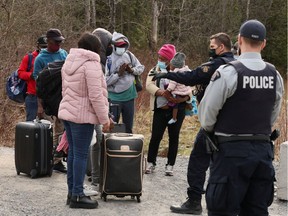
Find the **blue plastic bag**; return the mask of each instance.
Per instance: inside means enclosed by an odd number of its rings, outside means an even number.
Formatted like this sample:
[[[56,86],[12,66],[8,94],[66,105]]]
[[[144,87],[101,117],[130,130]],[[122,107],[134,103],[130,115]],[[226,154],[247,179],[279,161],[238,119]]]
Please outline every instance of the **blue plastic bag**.
[[[7,78],[6,87],[6,92],[8,97],[12,100],[19,103],[24,103],[25,101],[27,86],[26,82],[18,77],[18,71],[16,70],[17,71],[13,71],[9,77]]]
[[[192,100],[191,103],[192,107],[191,111],[190,109],[185,109],[185,115],[188,116],[198,115],[197,101],[195,96],[192,96]]]

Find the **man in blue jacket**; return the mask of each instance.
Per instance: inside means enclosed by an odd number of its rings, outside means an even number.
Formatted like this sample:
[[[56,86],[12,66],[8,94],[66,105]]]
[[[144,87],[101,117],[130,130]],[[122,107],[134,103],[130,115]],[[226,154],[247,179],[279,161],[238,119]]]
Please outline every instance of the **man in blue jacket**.
[[[58,61],[65,60],[67,56],[67,52],[60,47],[65,38],[63,36],[59,29],[52,28],[47,31],[46,35],[47,41],[47,48],[42,50],[35,60],[33,73],[32,75],[35,80],[40,72],[49,64],[47,63]],[[56,146],[58,145],[58,137],[63,133],[64,129],[63,123],[57,118],[55,116],[53,119],[53,145]],[[58,156],[56,151],[56,157],[54,157],[54,170],[66,173],[67,171],[65,167],[62,162],[62,157]],[[45,115],[40,99],[38,97],[38,115],[40,118],[44,118],[51,121],[50,117]]]

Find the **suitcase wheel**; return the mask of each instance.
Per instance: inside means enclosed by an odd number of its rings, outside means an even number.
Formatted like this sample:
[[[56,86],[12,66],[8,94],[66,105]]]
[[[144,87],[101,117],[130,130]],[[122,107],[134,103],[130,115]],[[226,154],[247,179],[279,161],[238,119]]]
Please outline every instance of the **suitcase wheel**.
[[[53,168],[52,167],[48,173],[48,176],[51,177],[53,172]]]
[[[103,198],[104,201],[107,202],[107,193],[106,195],[103,191],[101,195],[101,200]]]
[[[141,202],[140,195],[138,195],[137,198],[137,202],[140,203]]]
[[[32,179],[36,178],[37,174],[37,170],[36,169],[32,169],[30,173],[30,175]]]
[[[18,176],[19,174],[20,176],[20,171],[16,170]]]

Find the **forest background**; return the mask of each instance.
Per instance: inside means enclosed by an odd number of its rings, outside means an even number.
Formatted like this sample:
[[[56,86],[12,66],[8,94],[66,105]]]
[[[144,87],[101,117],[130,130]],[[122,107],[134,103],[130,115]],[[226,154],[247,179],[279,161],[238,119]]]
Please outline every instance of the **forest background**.
[[[77,41],[82,33],[86,31],[92,32],[96,28],[101,27],[113,31],[121,32],[129,38],[131,45],[131,50],[145,67],[145,71],[142,76],[144,83],[148,72],[157,63],[157,50],[165,43],[171,43],[175,45],[178,51],[184,52],[187,56],[187,64],[191,69],[208,60],[208,53],[209,37],[213,34],[220,32],[225,32],[230,35],[232,42],[236,42],[240,26],[246,19],[257,19],[265,24],[267,31],[267,45],[262,54],[265,60],[274,64],[282,75],[286,84],[287,62],[287,0],[170,0],[49,0],[0,0],[0,7],[0,69],[1,73],[0,92],[0,145],[7,146],[14,146],[14,133],[16,123],[25,119],[25,112],[24,105],[12,102],[7,98],[5,88],[6,80],[10,73],[18,67],[23,57],[27,52],[35,49],[36,41],[39,36],[45,34],[49,28],[59,28],[66,39],[62,47],[69,52],[70,48],[77,47]],[[152,115],[148,106],[149,96],[144,89],[137,99],[137,110],[134,128],[134,133],[141,133],[145,135],[147,145],[150,135]],[[185,118],[180,140],[180,150],[189,152],[199,125],[197,118]],[[281,129],[281,136],[276,143],[276,155],[279,150],[279,144],[287,139],[287,93],[284,97],[281,115],[275,127]]]

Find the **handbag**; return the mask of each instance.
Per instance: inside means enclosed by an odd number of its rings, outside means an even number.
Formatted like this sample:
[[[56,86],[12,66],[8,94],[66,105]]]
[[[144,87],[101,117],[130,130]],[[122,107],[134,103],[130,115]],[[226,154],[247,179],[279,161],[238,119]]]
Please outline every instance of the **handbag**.
[[[143,89],[142,80],[140,75],[134,75],[135,79],[134,80],[135,87],[137,92],[142,91]],[[131,54],[128,50],[127,53],[128,54],[132,65],[133,65],[132,60]]]
[[[140,75],[135,75],[135,79],[134,82],[136,89],[137,93],[138,92],[143,90],[142,80]]]

